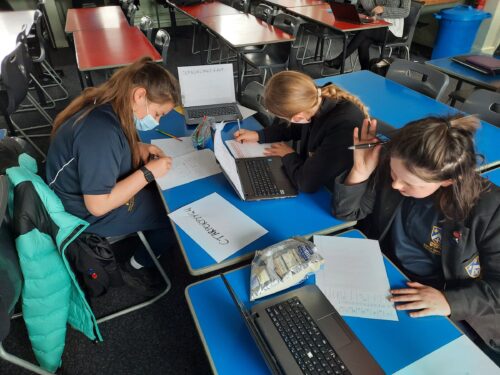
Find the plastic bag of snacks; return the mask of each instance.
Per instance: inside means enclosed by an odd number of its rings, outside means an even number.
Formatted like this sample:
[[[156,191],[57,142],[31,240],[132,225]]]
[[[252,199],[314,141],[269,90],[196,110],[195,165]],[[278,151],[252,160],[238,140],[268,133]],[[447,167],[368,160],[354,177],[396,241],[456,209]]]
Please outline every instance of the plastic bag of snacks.
[[[309,275],[319,270],[325,261],[317,251],[314,243],[303,239],[294,238],[283,241],[259,251],[257,251],[251,265],[250,298],[252,301],[259,298],[281,291],[299,283],[306,279]]]

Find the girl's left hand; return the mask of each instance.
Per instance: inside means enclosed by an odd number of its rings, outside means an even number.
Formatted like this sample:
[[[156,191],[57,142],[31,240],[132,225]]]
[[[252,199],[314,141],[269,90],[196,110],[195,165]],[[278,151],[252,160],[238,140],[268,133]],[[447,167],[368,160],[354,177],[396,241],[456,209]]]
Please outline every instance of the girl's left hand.
[[[422,317],[434,315],[449,316],[451,313],[451,308],[442,292],[434,288],[415,282],[408,282],[407,284],[410,288],[391,290],[392,296],[390,299],[391,302],[408,302],[406,303],[396,305],[396,310],[420,310],[408,313],[412,317]]]
[[[378,15],[383,13],[384,11],[384,10],[383,6],[379,6],[381,5],[374,7],[371,12],[374,15]]]
[[[164,157],[166,156],[162,150],[158,147],[154,145],[138,142],[141,159],[141,160],[146,164],[149,160],[152,155],[154,158],[159,158]]]
[[[291,153],[295,152],[294,149],[289,146],[285,143],[281,142],[277,143],[273,143],[270,148],[266,148],[264,154],[270,156],[278,156],[283,157]]]

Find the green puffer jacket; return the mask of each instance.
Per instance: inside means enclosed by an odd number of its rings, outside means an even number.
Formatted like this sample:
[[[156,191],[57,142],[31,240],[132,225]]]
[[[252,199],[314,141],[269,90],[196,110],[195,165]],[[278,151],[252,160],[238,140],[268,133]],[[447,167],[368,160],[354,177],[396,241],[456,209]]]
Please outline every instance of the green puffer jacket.
[[[37,174],[36,162],[29,155],[23,154],[19,156],[19,166],[10,168],[6,171],[11,183],[10,201],[9,207],[13,208],[14,228],[17,249],[24,280],[22,295],[22,306],[24,318],[35,356],[42,368],[54,373],[61,364],[61,358],[64,348],[67,323],[84,334],[90,339],[102,341],[95,317],[78,284],[65,256],[66,248],[89,224],[65,212],[63,205],[56,195]]]

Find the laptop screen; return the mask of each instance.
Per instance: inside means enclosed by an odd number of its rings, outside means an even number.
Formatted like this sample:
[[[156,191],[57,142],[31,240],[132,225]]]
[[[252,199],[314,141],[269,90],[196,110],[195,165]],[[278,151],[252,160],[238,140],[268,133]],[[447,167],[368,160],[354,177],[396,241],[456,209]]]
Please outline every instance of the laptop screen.
[[[217,64],[215,65],[206,65],[198,66],[178,67],[179,83],[180,83],[182,103],[184,107],[191,107],[209,105],[231,103],[235,102],[235,95],[233,71],[232,64]]]

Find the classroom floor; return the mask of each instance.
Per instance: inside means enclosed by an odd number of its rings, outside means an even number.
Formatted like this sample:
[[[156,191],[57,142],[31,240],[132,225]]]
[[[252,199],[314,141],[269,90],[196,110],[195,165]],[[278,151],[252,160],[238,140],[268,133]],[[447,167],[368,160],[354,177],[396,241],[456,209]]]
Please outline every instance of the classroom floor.
[[[180,250],[176,246],[160,259],[172,282],[172,289],[166,296],[153,305],[146,308],[100,325],[100,329],[105,341],[96,345],[69,327],[68,331],[62,367],[58,374],[91,374],[95,375],[114,374],[211,374],[210,367],[187,304],[184,293],[185,286],[214,274],[197,277],[190,276]],[[180,27],[173,36],[169,52],[168,69],[177,75],[177,66],[205,64],[204,57],[195,56],[191,54],[192,27]],[[140,301],[142,297],[126,287],[110,290],[108,294],[93,301],[93,307],[98,317],[110,312]],[[67,48],[51,52],[53,65],[64,72],[64,84],[73,99],[81,92],[73,51]],[[11,353],[34,362],[34,358],[22,318],[12,321],[11,332],[3,344],[6,350]],[[119,258],[124,259],[140,244],[137,238],[131,238],[114,245]],[[24,127],[41,123],[40,115],[33,113],[14,114],[15,121]],[[22,375],[31,373],[0,360],[0,373],[7,375]],[[315,78],[319,76],[321,65],[307,66],[305,71]],[[56,108],[48,111],[53,117],[69,103],[69,99],[58,103]],[[48,147],[49,138],[37,138],[36,142],[45,152]],[[103,74],[94,74],[94,83],[98,84],[107,77]],[[298,69],[293,53],[290,69]],[[413,54],[412,59],[422,61],[424,57]],[[341,46],[339,42],[335,45],[336,51],[340,51]],[[5,122],[1,117],[0,128],[5,127]],[[374,58],[377,51],[373,50]]]

